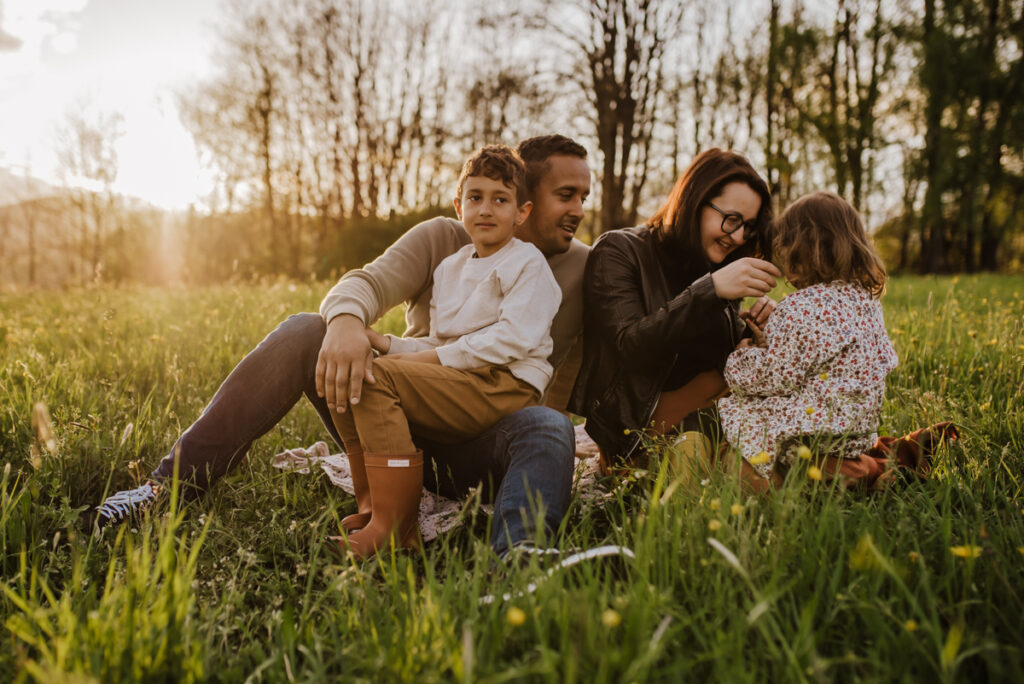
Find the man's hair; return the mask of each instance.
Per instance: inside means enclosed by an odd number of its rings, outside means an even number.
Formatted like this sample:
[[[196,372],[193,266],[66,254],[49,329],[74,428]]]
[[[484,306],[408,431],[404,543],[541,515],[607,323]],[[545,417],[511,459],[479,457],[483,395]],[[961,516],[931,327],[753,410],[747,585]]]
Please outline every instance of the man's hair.
[[[744,183],[760,196],[761,206],[755,219],[756,237],[730,253],[721,266],[747,256],[770,258],[771,242],[768,234],[773,216],[772,198],[767,184],[745,157],[735,152],[712,148],[698,155],[683,172],[660,209],[646,223],[660,239],[686,254],[695,263],[707,262],[707,258],[702,246],[700,217],[702,211],[712,199],[720,195],[725,186],[734,182]]]
[[[884,292],[887,274],[884,264],[872,245],[857,211],[845,200],[836,193],[821,191],[803,196],[787,208],[775,222],[773,246],[788,275],[790,281],[797,289],[820,283],[838,281],[860,284],[877,298]]]
[[[526,173],[524,164],[518,153],[509,146],[501,144],[483,146],[471,155],[464,164],[458,182],[456,196],[461,199],[465,180],[471,176],[481,176],[500,181],[515,191],[517,206],[526,203],[528,197],[526,189],[525,177]]]
[[[561,155],[577,157],[581,159],[587,159],[587,152],[584,147],[570,138],[562,135],[555,134],[528,138],[518,143],[517,150],[526,167],[526,189],[529,197],[532,197],[542,177],[550,168],[549,158],[556,155]]]

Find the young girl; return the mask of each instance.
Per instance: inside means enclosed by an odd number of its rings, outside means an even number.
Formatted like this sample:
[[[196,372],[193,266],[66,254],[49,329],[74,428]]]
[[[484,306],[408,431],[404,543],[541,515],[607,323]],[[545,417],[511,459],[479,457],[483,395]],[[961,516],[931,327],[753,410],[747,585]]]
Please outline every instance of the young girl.
[[[875,445],[887,374],[897,366],[897,357],[884,325],[880,301],[887,277],[883,263],[871,245],[860,218],[850,204],[831,192],[818,192],[799,199],[778,218],[772,244],[786,278],[798,290],[784,298],[769,317],[762,336],[754,325],[756,343],[745,339],[728,358],[724,375],[732,394],[717,403],[727,441],[742,452],[744,471],[750,471],[776,485],[802,444],[815,444],[818,456],[830,459],[855,459]],[[836,470],[837,460],[826,469]]]

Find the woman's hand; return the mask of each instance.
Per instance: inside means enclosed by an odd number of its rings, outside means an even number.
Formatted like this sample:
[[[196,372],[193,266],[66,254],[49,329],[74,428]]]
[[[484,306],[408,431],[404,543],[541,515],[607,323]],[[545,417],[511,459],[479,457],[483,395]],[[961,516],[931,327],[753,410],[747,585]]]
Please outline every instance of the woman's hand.
[[[366,327],[365,331],[368,338],[373,349],[383,354],[387,354],[388,350],[390,349],[391,341],[387,336],[376,332],[372,328]]]
[[[751,257],[745,257],[722,268],[711,274],[716,294],[720,299],[733,300],[749,297],[763,297],[776,286],[775,277],[782,277],[781,272],[774,265],[767,261]]]

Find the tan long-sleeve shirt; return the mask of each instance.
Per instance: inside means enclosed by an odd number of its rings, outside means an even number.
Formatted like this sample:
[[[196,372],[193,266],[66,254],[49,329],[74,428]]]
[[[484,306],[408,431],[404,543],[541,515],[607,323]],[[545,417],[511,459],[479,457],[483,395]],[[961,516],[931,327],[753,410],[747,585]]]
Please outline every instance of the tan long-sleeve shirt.
[[[430,328],[430,302],[434,271],[442,260],[472,241],[460,222],[446,217],[438,217],[417,224],[400,238],[379,257],[361,269],[350,271],[332,288],[321,303],[320,311],[326,322],[339,315],[346,314],[354,315],[366,324],[373,324],[390,309],[403,302],[407,302],[405,337],[428,336]],[[567,252],[547,257],[547,262],[562,291],[562,301],[551,327],[553,349],[548,361],[558,369],[581,333],[583,316],[582,279],[589,247],[578,240],[573,240]],[[559,377],[549,387],[548,405],[562,409],[568,394],[565,387],[558,392],[558,402],[552,402],[556,384],[572,386],[572,378],[567,378],[564,384]]]

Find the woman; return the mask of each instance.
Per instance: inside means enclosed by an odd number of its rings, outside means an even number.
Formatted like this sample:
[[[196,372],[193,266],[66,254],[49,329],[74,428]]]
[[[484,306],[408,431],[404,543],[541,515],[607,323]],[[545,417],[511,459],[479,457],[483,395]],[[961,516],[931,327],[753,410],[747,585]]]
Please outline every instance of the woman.
[[[722,376],[725,360],[744,334],[744,319],[763,325],[774,305],[765,297],[782,273],[764,258],[770,250],[771,195],[765,182],[742,155],[712,148],[696,157],[675,185],[666,202],[645,225],[607,232],[596,242],[588,260],[584,278],[585,326],[583,363],[571,398],[570,410],[587,417],[586,430],[601,449],[603,471],[630,464],[637,458],[642,429],[663,433],[676,429],[688,416],[692,420],[699,409],[710,407],[726,387]],[[739,313],[739,300],[746,297],[761,297],[749,311]]]

